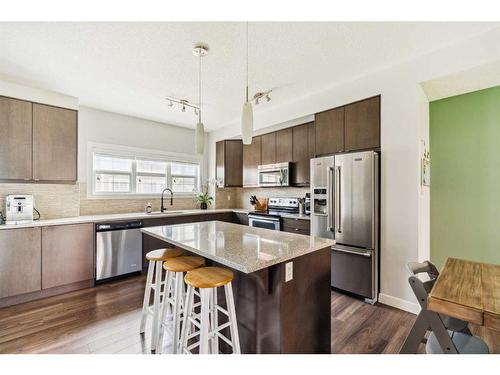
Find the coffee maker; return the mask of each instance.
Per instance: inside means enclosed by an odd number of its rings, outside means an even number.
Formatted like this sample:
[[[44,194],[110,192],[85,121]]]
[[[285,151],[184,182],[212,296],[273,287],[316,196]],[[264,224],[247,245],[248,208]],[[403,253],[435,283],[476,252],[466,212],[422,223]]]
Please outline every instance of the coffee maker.
[[[33,195],[8,195],[6,198],[6,224],[12,224],[29,223],[33,221]]]

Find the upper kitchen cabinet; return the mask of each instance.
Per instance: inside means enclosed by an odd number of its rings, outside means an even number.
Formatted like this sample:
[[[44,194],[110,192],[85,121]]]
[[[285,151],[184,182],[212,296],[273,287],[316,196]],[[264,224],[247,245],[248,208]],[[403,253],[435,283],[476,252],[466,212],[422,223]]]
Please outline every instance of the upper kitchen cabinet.
[[[254,187],[258,186],[258,177],[257,168],[261,163],[261,136],[256,137],[254,136],[250,145],[243,145],[243,187]]]
[[[300,125],[293,128],[293,153],[292,184],[295,185],[309,185],[310,179],[309,175],[310,169],[310,160],[314,155],[314,150],[310,150],[314,143],[310,141],[310,137],[314,139],[314,127],[311,132],[311,125],[314,126],[314,123],[305,123],[307,124]]]
[[[293,157],[293,131],[291,127],[286,129],[280,130],[276,132],[276,163],[287,162],[292,161]]]
[[[216,143],[216,171],[217,187],[242,187],[243,165],[243,145],[241,140],[224,140]]]
[[[33,103],[33,180],[38,181],[75,182],[77,179],[77,111]]]
[[[263,165],[276,163],[276,131],[271,133],[265,134],[261,136],[261,164]]]
[[[369,149],[380,147],[380,96],[378,96],[345,106],[345,151]]]
[[[32,176],[32,103],[25,101],[3,97],[0,98],[0,180],[31,180]]]
[[[331,154],[344,151],[344,107],[337,108],[318,113],[315,116],[315,152],[316,156],[328,155]]]

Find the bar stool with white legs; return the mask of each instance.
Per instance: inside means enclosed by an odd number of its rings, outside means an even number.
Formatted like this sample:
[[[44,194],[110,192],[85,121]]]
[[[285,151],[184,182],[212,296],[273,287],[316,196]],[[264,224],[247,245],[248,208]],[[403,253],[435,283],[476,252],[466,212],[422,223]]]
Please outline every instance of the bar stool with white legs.
[[[232,288],[233,272],[227,268],[217,267],[204,267],[188,272],[184,279],[188,287],[186,294],[185,305],[185,312],[183,319],[181,338],[181,353],[191,353],[194,348],[198,347],[200,354],[219,354],[219,338],[232,347],[233,354],[241,354],[234,300]],[[218,304],[217,292],[217,288],[224,286],[226,305],[227,310]],[[195,289],[199,290],[201,302],[200,312],[196,313],[193,307],[193,296]],[[219,311],[227,316],[228,321],[219,325]],[[229,326],[231,338],[230,339],[223,335],[221,331]],[[187,328],[193,325],[199,330],[193,332]],[[198,336],[198,341],[191,343]]]
[[[146,321],[148,315],[153,315],[153,322],[151,342],[151,351],[154,351],[157,345],[158,337],[158,328],[161,300],[162,295],[165,289],[162,292],[162,287],[163,283],[162,279],[163,269],[163,262],[169,259],[181,256],[184,252],[182,250],[174,248],[167,248],[150,251],[146,254],[146,258],[149,262],[147,277],[144,296],[140,328],[140,334],[144,333],[145,329]],[[150,305],[152,290],[153,292],[153,305]],[[155,279],[153,283],[153,275]]]
[[[172,345],[174,354],[178,353],[182,316],[183,312],[184,300],[186,293],[184,282],[184,273],[197,269],[205,264],[205,259],[198,256],[182,256],[167,260],[163,264],[163,268],[167,271],[165,289],[165,297],[162,302],[160,318],[158,326],[159,332],[156,350],[157,354],[161,353],[163,345],[163,338],[165,330],[169,328],[171,322]],[[171,313],[171,320],[166,320],[168,309]]]

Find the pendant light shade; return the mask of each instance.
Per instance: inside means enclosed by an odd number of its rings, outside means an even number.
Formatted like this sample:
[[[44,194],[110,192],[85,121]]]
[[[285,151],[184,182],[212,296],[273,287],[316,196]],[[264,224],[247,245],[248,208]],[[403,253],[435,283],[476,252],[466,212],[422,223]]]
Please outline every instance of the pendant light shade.
[[[198,120],[195,132],[195,152],[199,154],[203,154],[204,150],[205,136],[204,126],[202,120],[202,58],[208,54],[208,47],[203,45],[198,45],[193,49],[193,54],[199,58],[199,97]]]
[[[243,105],[242,111],[241,124],[242,138],[243,144],[247,145],[252,143],[253,131],[253,110],[251,102],[246,101]]]
[[[249,101],[248,74],[249,57],[248,50],[248,21],[246,24],[246,99],[243,105],[242,111],[241,124],[242,142],[247,145],[252,143],[253,129],[253,110],[252,103]]]
[[[195,134],[195,152],[199,154],[203,154],[204,150],[204,146],[205,136],[204,126],[202,122],[198,122],[196,127]]]

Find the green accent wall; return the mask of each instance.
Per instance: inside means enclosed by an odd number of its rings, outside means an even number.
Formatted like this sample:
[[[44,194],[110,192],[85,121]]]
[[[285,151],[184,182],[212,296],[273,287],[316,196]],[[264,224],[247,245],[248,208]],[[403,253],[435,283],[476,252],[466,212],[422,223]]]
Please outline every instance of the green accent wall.
[[[431,251],[431,259],[438,267],[442,267],[447,257],[454,257],[483,262],[500,264],[500,87],[488,89],[435,101],[430,103],[430,129],[431,185],[430,189]]]

